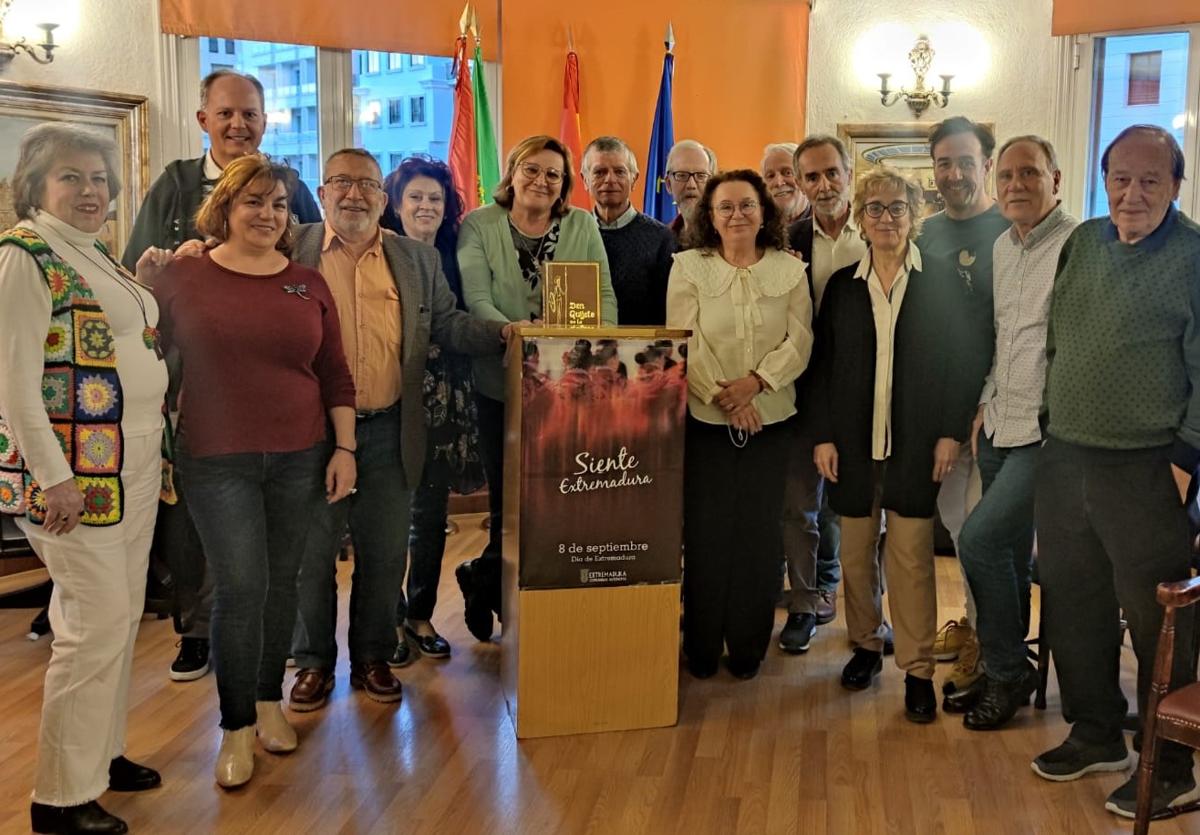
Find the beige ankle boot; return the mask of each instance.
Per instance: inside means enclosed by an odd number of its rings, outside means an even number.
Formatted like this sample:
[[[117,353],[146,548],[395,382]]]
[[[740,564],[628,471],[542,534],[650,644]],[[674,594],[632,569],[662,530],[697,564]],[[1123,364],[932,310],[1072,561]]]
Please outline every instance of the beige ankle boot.
[[[254,761],[253,757],[255,728],[245,727],[234,731],[224,730],[214,772],[216,781],[222,788],[233,788],[244,784],[251,779],[254,769]]]
[[[258,701],[256,705],[257,720],[256,733],[264,749],[273,753],[286,753],[296,750],[298,743],[296,732],[284,716],[280,702]]]

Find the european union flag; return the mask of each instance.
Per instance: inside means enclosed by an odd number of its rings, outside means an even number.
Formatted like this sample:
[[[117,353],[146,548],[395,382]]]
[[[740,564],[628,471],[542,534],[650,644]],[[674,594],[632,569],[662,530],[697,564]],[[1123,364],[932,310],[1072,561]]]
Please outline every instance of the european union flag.
[[[662,75],[655,112],[649,150],[647,156],[644,177],[645,188],[643,211],[662,222],[669,223],[676,217],[677,211],[666,184],[667,157],[674,143],[672,103],[672,86],[674,57],[671,51],[674,45],[674,41],[670,26],[668,28],[667,50],[664,58]]]

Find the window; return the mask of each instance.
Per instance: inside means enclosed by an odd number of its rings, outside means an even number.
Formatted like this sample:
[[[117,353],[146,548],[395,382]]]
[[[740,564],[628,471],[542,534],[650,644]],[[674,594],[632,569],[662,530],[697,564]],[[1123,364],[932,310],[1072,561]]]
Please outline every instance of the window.
[[[413,54],[409,56],[409,65],[410,69],[415,69],[426,66],[426,57],[423,55]]]
[[[1130,106],[1147,105],[1157,105],[1159,101],[1161,81],[1162,59],[1162,51],[1130,53],[1128,59],[1128,79],[1126,104]]]
[[[442,160],[447,159],[453,108],[453,78],[449,76],[452,59],[434,56],[416,56],[418,66],[428,67],[429,71],[418,73],[384,73],[374,75],[364,72],[366,51],[353,51],[351,65],[355,71],[351,81],[356,116],[352,141],[355,146],[366,148],[386,165],[396,153],[402,158],[414,152],[425,153]],[[411,66],[414,56],[402,53],[376,53],[385,67]],[[370,120],[371,104],[380,101],[382,110],[376,123]],[[385,130],[366,130],[373,126],[382,126]]]
[[[209,49],[200,53],[200,77],[219,67],[228,67],[256,76],[264,86],[266,126],[260,150],[296,168],[313,193],[319,184],[317,166],[307,160],[320,158],[317,115],[320,107],[320,99],[315,85],[301,86],[300,78],[316,76],[316,48],[309,46],[228,40],[224,55],[213,55],[220,51],[212,47],[219,39],[209,38]],[[209,143],[206,135],[202,144],[207,149]]]
[[[371,127],[379,127],[381,123],[382,106],[378,99],[367,102],[360,115],[360,121],[365,125]]]
[[[387,58],[387,70],[392,71],[401,70],[403,67],[403,53],[388,53]]]
[[[380,53],[373,51],[368,51],[367,56],[367,74],[376,74],[380,72]]]
[[[389,154],[390,165],[387,171],[395,171],[400,165],[402,161],[406,158],[406,154],[402,153],[393,152]]]
[[[426,120],[426,101],[424,96],[415,96],[410,99],[410,117],[409,121],[410,125],[424,125]]]
[[[214,38],[207,38],[208,50],[209,53],[219,53],[219,43],[220,39]]]
[[[1200,84],[1200,67],[1190,66],[1189,54],[1196,31],[1176,31],[1097,37],[1093,39],[1091,105],[1084,214],[1088,218],[1107,215],[1109,210],[1100,161],[1104,150],[1123,129],[1135,124],[1154,124],[1170,131],[1188,155],[1187,168],[1193,171],[1195,164],[1195,136],[1188,137],[1189,107],[1194,121]],[[1185,180],[1183,194],[1189,195],[1189,181]],[[1186,199],[1182,204],[1186,211],[1190,204]]]

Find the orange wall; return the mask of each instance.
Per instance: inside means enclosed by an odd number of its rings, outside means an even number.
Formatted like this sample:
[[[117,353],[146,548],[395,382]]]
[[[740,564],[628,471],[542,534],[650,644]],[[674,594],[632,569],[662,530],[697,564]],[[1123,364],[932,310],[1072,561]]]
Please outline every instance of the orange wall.
[[[1093,33],[1200,22],[1200,0],[1152,0],[1148,2],[1131,2],[1127,0],[1054,0],[1052,24],[1052,34],[1057,35]]]
[[[798,141],[804,131],[809,6],[805,0],[692,0],[683,4],[650,0],[591,0],[579,3],[544,0],[503,0],[501,10],[503,110],[502,158],[522,137],[542,133],[558,136],[568,23],[572,29],[581,72],[581,121],[584,143],[599,134],[619,135],[631,145],[644,169],[662,66],[664,33],[670,19],[676,35],[673,112],[676,139],[694,138],[714,148],[721,168],[758,167],[763,146],[769,142]],[[638,183],[635,202],[640,204],[642,182]]]

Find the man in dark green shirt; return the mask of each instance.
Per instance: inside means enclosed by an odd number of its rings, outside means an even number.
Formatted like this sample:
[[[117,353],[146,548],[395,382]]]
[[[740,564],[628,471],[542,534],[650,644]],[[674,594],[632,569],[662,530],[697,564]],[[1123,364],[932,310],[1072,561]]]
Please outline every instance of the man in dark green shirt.
[[[1075,229],[1061,251],[1052,300],[1047,344],[1046,441],[1039,464],[1035,497],[1044,629],[1058,672],[1064,712],[1072,727],[1066,742],[1033,760],[1034,771],[1047,779],[1064,782],[1094,771],[1123,771],[1132,762],[1121,731],[1128,705],[1119,685],[1120,619],[1123,610],[1137,658],[1139,715],[1145,717],[1162,611],[1156,600],[1156,585],[1190,577],[1189,526],[1184,506],[1200,454],[1200,227],[1173,207],[1184,176],[1184,157],[1173,136],[1159,127],[1135,126],[1120,133],[1101,158],[1111,216],[1087,221]],[[1156,813],[1200,798],[1192,773],[1192,752],[1179,744],[1163,742],[1151,798]],[[1138,785],[1135,775],[1109,795],[1105,808],[1124,817],[1134,818]],[[1194,653],[1185,648],[1175,652],[1171,690],[1195,680]],[[1176,624],[1178,648],[1192,647],[1192,609],[1182,609]]]

